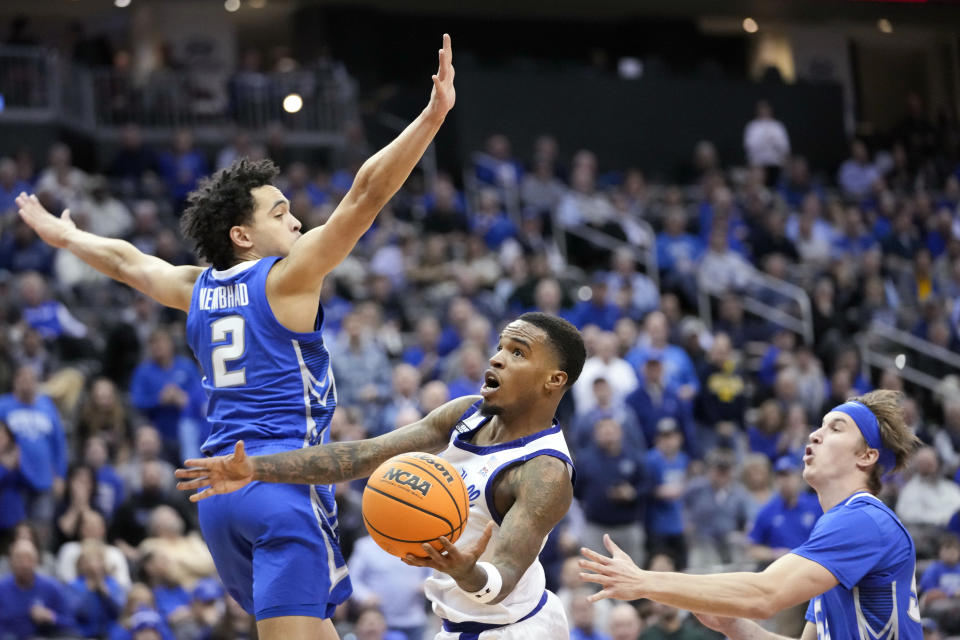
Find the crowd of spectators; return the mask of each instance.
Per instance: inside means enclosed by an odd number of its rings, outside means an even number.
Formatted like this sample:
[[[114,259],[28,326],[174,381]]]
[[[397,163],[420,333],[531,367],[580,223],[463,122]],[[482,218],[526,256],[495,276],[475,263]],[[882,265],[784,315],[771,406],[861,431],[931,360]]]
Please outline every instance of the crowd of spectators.
[[[907,419],[925,444],[906,472],[887,477],[881,497],[894,507],[917,541],[919,598],[929,636],[960,634],[960,374],[936,357],[909,363],[944,382],[934,390],[908,385],[897,370],[864,367],[854,339],[873,322],[885,323],[957,353],[960,316],[960,168],[953,135],[914,113],[888,145],[855,140],[842,167],[812,167],[791,151],[786,126],[771,126],[772,109],[763,104],[745,136],[748,167],[721,162],[709,141],[697,145],[689,184],[648,184],[638,169],[601,171],[601,160],[586,149],[567,156],[553,137],[541,136],[529,157],[514,156],[509,139],[495,134],[469,169],[472,179],[465,192],[447,175],[414,175],[323,287],[324,331],[338,385],[338,407],[330,430],[334,441],[374,436],[415,420],[449,398],[477,390],[500,327],[521,312],[538,308],[567,318],[582,330],[589,354],[581,377],[561,406],[560,416],[578,468],[575,505],[542,552],[549,582],[566,604],[575,639],[708,638],[691,615],[647,602],[590,605],[573,557],[582,543],[596,548],[604,531],[648,569],[706,571],[761,568],[804,540],[822,512],[801,478],[800,459],[807,437],[830,406],[873,388],[904,389]],[[56,143],[41,163],[25,152],[0,159],[0,530],[0,639],[38,635],[180,640],[250,637],[253,621],[223,591],[196,525],[196,510],[173,486],[173,467],[198,452],[206,429],[198,368],[184,345],[184,314],[161,307],[41,242],[15,213],[13,199],[21,191],[34,191],[51,212],[69,207],[77,226],[119,238],[177,265],[194,261],[176,229],[183,199],[201,177],[239,156],[268,154],[242,134],[215,155],[194,148],[188,131],[178,134],[169,150],[150,148],[131,125],[117,156],[93,173],[74,166],[69,147]],[[359,508],[362,481],[337,487],[343,547],[353,573],[354,597],[336,616],[343,637],[420,639],[435,622],[425,609],[421,572],[384,553],[365,536]],[[278,184],[307,230],[324,222],[352,182],[349,168],[313,166],[278,156],[282,171]],[[755,288],[757,273],[799,284],[811,292],[812,341],[744,308],[748,295],[790,314],[795,301]],[[787,612],[770,624],[782,633],[798,635],[803,609]],[[584,239],[584,228],[625,242],[613,252]],[[708,291],[714,307],[710,326],[696,312],[700,291]],[[647,273],[641,250],[656,253],[658,273]]]

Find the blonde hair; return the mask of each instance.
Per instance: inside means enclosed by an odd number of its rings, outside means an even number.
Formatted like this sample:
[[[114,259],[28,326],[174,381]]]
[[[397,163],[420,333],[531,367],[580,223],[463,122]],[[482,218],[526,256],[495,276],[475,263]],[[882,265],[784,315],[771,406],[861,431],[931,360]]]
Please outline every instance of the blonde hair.
[[[848,399],[863,404],[874,414],[878,421],[883,446],[895,454],[896,463],[893,469],[883,469],[876,465],[869,471],[868,488],[875,494],[880,492],[883,472],[900,470],[904,468],[908,459],[920,444],[920,440],[905,422],[902,404],[905,395],[899,391],[885,390],[876,390],[863,395]]]

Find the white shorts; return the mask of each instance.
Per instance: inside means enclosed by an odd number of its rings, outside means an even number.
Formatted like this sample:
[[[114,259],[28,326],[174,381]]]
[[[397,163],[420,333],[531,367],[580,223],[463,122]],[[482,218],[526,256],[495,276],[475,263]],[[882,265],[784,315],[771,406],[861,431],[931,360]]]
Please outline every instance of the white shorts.
[[[547,591],[547,600],[542,609],[528,619],[519,622],[494,629],[483,631],[479,635],[450,632],[441,629],[434,638],[437,640],[569,640],[569,628],[563,605],[554,593]]]

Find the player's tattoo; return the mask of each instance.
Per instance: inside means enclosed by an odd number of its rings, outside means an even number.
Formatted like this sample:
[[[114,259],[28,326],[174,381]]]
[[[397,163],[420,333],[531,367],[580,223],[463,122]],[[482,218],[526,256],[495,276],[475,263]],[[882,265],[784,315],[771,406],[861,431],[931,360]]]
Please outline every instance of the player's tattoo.
[[[478,400],[478,396],[466,396],[451,401],[434,410],[420,421],[372,439],[337,443],[283,452],[252,458],[254,480],[269,482],[292,483],[328,484],[369,476],[384,461],[398,454],[414,451],[437,452],[444,448],[449,438],[449,434],[457,419]]]
[[[504,585],[501,599],[507,596],[537,557],[544,539],[568,511],[573,497],[573,490],[567,465],[559,459],[549,456],[538,456],[510,470],[503,481],[509,482],[515,501],[504,516],[497,545],[491,561],[500,570]]]

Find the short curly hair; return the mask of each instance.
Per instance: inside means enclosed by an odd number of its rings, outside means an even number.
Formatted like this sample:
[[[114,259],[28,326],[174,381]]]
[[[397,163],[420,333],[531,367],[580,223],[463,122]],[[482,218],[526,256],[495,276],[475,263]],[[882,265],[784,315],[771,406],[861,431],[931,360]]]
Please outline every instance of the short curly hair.
[[[183,214],[180,223],[181,232],[195,244],[197,255],[210,263],[217,269],[228,269],[236,260],[233,243],[228,233],[232,227],[249,222],[256,204],[251,192],[255,188],[270,184],[280,171],[270,159],[253,161],[241,158],[225,168],[202,180],[196,189],[188,195],[188,205]]]

